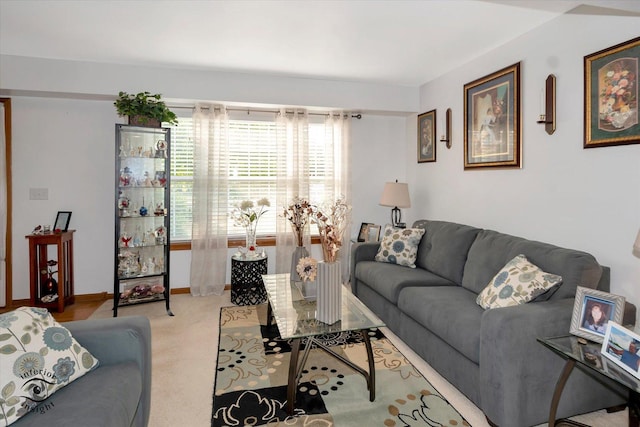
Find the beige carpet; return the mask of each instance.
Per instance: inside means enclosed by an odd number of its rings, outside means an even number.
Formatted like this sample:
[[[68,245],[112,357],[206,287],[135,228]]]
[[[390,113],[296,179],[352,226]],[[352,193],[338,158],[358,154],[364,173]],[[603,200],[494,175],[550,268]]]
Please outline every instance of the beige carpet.
[[[173,295],[170,300],[174,318],[166,315],[164,302],[159,302],[119,308],[119,316],[144,315],[150,319],[152,328],[153,371],[150,427],[171,427],[175,426],[210,427],[211,423],[213,386],[214,382],[219,328],[219,308],[231,305],[229,291],[222,296],[194,297],[187,295]],[[485,417],[479,409],[438,374],[390,331],[384,327],[383,332],[433,385],[465,418],[473,427],[488,427]],[[613,414],[600,411],[573,418],[578,421],[597,427],[627,426],[627,410]],[[92,318],[112,317],[112,301],[107,301],[93,314]]]

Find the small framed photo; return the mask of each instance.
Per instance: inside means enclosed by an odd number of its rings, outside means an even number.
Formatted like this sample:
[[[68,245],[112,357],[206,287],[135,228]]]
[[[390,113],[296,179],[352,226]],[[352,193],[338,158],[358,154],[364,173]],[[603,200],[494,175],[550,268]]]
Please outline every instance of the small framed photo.
[[[360,229],[357,240],[359,242],[363,242],[367,241],[368,233],[368,227],[374,224],[368,223],[362,223]]]
[[[54,231],[66,232],[68,229],[69,224],[72,212],[70,211],[58,211],[54,227]]]
[[[506,168],[520,168],[522,154],[521,135],[520,62],[464,85],[464,169],[495,167]]]
[[[417,149],[417,163],[436,162],[436,109],[418,115]]]
[[[370,224],[368,227],[367,235],[366,240],[368,242],[378,242],[381,230],[381,226],[380,225]]]
[[[640,335],[637,334],[615,322],[612,321],[607,324],[607,330],[602,345],[601,352],[604,356],[636,378],[640,378]]]
[[[607,324],[611,321],[621,323],[623,318],[625,301],[624,297],[588,288],[578,286],[577,288],[570,330],[570,333],[602,344],[607,328]]]
[[[640,143],[640,112],[638,104],[638,78],[640,70],[640,36],[636,38],[591,54],[584,57],[584,119],[584,148],[588,148]]]

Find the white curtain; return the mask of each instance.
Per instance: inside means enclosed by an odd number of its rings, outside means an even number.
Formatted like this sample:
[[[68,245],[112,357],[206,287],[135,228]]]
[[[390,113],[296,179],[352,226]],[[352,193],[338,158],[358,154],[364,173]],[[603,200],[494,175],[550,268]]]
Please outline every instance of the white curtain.
[[[0,307],[6,307],[7,303],[6,298],[6,251],[7,243],[6,239],[7,223],[7,184],[6,177],[7,173],[6,156],[5,112],[4,104],[0,101]]]
[[[281,214],[284,208],[288,206],[294,197],[301,197],[308,200],[310,196],[309,191],[309,124],[308,115],[305,111],[286,112],[282,110],[278,113],[276,131],[278,158],[278,174],[276,184],[276,205],[278,209],[278,214],[276,220],[276,273],[289,273],[291,265],[291,259],[296,243],[290,223]],[[309,232],[306,232],[304,244],[310,250]]]
[[[327,116],[325,123],[325,151],[326,161],[333,163],[333,176],[328,175],[325,184],[326,193],[325,197],[326,201],[333,201],[339,197],[343,196],[348,204],[352,206],[351,187],[350,154],[350,138],[351,118],[351,114],[338,114],[334,113]],[[350,248],[351,224],[349,224],[344,232],[342,246],[339,255],[342,266],[342,276],[343,282],[349,280],[349,266]]]
[[[208,105],[197,105],[194,111],[194,164],[192,241],[190,282],[191,294],[195,296],[202,296],[214,294],[221,295],[225,288],[227,259],[228,181],[228,117],[226,109]]]

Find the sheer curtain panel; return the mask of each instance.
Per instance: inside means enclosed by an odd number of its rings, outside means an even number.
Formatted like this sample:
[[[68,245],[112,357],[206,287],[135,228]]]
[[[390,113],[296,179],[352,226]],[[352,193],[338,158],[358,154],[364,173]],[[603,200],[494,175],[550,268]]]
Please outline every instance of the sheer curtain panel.
[[[277,116],[276,136],[277,140],[278,161],[276,187],[277,198],[276,203],[278,211],[276,222],[276,273],[286,273],[290,271],[292,254],[297,244],[290,224],[281,213],[291,202],[294,197],[300,197],[309,199],[309,121],[307,112],[286,112],[283,108]],[[309,234],[307,229],[304,242],[305,247],[310,250],[310,243]]]
[[[4,104],[0,101],[0,307],[7,307],[6,294],[6,265],[7,231],[7,185],[6,176],[7,178],[6,149],[5,116]]]
[[[202,296],[214,294],[221,295],[225,286],[227,259],[228,189],[228,116],[226,110],[212,105],[196,105],[193,117],[194,139],[193,208],[190,284],[191,295]]]

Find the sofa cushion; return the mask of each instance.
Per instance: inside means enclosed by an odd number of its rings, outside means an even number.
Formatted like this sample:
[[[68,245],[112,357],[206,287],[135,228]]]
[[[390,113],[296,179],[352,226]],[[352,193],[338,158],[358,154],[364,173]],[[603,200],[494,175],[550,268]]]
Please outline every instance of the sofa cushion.
[[[98,360],[94,357],[74,339],[69,330],[58,324],[46,308],[23,307],[0,315],[0,389],[4,402],[0,420],[9,425],[61,388],[86,374],[98,364]]]
[[[133,361],[109,365],[101,365],[93,371],[76,381],[71,385],[60,390],[55,394],[39,404],[35,411],[23,417],[15,423],[15,427],[72,426],[109,427],[131,426],[135,416],[142,391],[142,376],[139,366]]]
[[[476,294],[459,286],[448,286],[446,287],[412,287],[403,289],[400,293],[398,300],[398,306],[400,310],[457,350],[474,363],[478,364],[480,355],[480,327],[482,315],[485,311],[475,303]]]
[[[520,254],[506,264],[493,278],[478,296],[476,300],[477,304],[486,309],[519,305],[529,302],[547,292],[551,292],[553,288],[561,283],[562,277],[544,272],[540,268],[529,262],[525,256]]]
[[[416,266],[433,272],[458,284],[462,284],[462,277],[468,251],[480,229],[465,225],[442,221],[419,220],[414,223],[413,228],[425,228],[426,232],[419,245]]]
[[[375,261],[384,262],[406,266],[411,268],[415,268],[415,262],[418,246],[425,230],[421,228],[398,229],[388,224],[385,227],[383,237],[378,251],[375,257]]]
[[[562,248],[549,244],[525,239],[500,233],[492,230],[481,230],[470,248],[464,270],[462,286],[478,294],[483,290],[495,274],[509,261],[519,254],[525,255],[528,260],[546,272],[557,275],[562,276],[562,283],[555,293],[551,296],[550,300],[575,297],[576,289],[578,285],[596,290],[602,273],[602,268],[593,256],[581,251]]]
[[[369,287],[393,304],[397,304],[400,291],[406,287],[415,286],[425,287],[432,286],[451,286],[455,285],[453,282],[422,269],[412,269],[407,267],[387,263],[383,263],[371,261],[361,261],[356,265],[355,274],[355,278]]]

